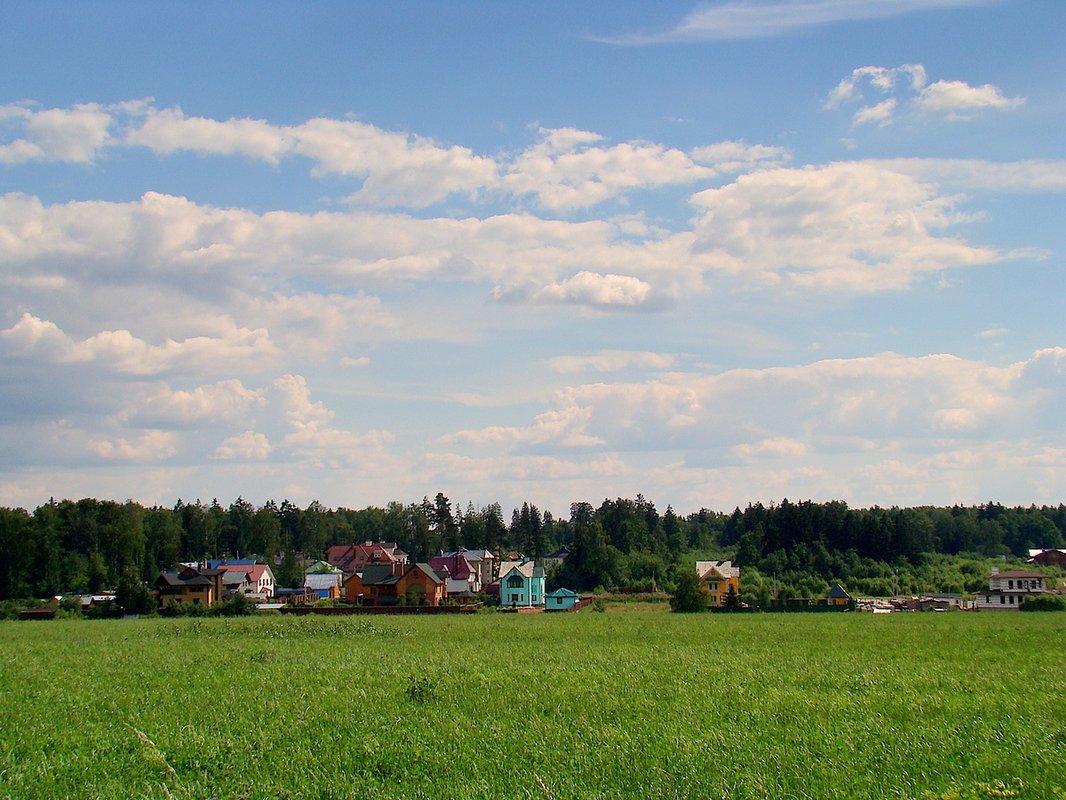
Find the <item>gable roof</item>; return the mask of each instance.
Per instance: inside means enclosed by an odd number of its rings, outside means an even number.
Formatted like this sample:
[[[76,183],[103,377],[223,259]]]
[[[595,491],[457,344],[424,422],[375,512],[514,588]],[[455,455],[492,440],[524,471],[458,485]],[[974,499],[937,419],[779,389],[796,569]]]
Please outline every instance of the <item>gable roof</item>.
[[[512,573],[517,571],[520,575],[526,579],[543,578],[545,573],[543,567],[538,566],[532,561],[525,561],[521,562],[506,562],[501,565],[499,580],[501,581]]]
[[[316,590],[327,590],[340,585],[341,574],[337,573],[312,573],[306,575],[304,581],[304,587]]]
[[[436,584],[444,584],[444,580],[428,563],[420,562],[412,565],[404,575],[405,579],[415,571],[423,573],[431,579]]]
[[[835,583],[829,591],[827,597],[833,599],[851,599],[850,595],[840,583]]]
[[[395,542],[367,542],[361,543],[355,543],[347,545],[334,545],[327,549],[326,556],[327,561],[347,571],[357,571],[361,566],[372,563],[391,563],[407,560],[408,554],[401,550]]]
[[[474,574],[474,570],[466,557],[456,554],[442,556],[437,556],[429,560],[429,566],[434,570],[440,572],[447,571],[449,577],[455,580],[468,580],[470,576]]]
[[[206,561],[206,567],[210,569],[223,569],[229,567],[237,567],[250,566],[255,563],[254,559],[246,558],[244,559],[211,559]]]
[[[367,564],[360,573],[355,573],[354,577],[358,577],[363,585],[382,585],[397,582],[398,576],[394,575],[390,565],[386,564]]]
[[[156,581],[156,585],[163,584],[174,587],[187,586],[212,586],[213,582],[194,568],[187,567],[179,571],[166,571],[162,572]]]
[[[706,579],[709,577],[717,577],[722,579],[739,578],[740,572],[739,567],[734,567],[730,561],[726,560],[719,560],[715,561],[696,561],[696,571],[701,579]]]

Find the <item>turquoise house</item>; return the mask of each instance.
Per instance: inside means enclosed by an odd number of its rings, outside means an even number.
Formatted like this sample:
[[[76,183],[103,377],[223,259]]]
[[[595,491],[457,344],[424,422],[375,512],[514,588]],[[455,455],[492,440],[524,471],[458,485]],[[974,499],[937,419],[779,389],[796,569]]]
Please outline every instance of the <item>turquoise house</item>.
[[[579,601],[580,597],[576,592],[567,588],[561,588],[546,594],[546,600],[545,611],[562,611],[573,610]]]
[[[525,608],[543,607],[545,603],[545,572],[543,567],[535,566],[533,561],[508,563],[506,572],[502,572],[499,580],[500,586],[500,606],[510,608]]]

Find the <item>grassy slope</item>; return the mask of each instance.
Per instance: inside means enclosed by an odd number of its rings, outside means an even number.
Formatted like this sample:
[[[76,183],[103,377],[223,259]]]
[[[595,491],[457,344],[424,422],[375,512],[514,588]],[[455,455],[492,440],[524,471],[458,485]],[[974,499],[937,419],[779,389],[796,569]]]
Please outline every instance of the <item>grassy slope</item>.
[[[660,608],[622,613],[530,616],[480,615],[470,618],[275,618],[27,623],[0,623],[0,798],[361,798],[826,797],[990,796],[981,784],[1022,779],[1021,797],[1060,797],[1066,779],[1066,614],[820,615],[671,616]]]

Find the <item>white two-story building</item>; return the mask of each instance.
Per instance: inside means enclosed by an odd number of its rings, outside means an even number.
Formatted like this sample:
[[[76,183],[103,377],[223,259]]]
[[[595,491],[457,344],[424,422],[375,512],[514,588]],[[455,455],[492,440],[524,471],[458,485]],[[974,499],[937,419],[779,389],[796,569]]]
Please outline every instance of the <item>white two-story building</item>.
[[[989,588],[978,592],[975,607],[979,610],[1019,610],[1026,597],[1047,592],[1045,576],[1036,572],[1021,570],[1010,570],[1001,572],[993,572],[989,578]]]

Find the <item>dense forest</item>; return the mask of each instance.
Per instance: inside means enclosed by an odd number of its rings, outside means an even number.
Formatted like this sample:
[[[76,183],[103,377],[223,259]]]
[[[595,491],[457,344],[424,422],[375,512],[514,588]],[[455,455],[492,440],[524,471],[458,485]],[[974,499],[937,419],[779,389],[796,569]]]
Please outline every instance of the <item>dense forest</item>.
[[[661,514],[645,497],[574,503],[565,520],[526,502],[506,519],[499,503],[462,508],[440,493],[421,502],[360,509],[328,508],[315,501],[302,509],[286,500],[257,507],[240,498],[229,505],[179,502],[172,508],[92,499],[53,501],[33,509],[0,508],[0,600],[102,590],[132,577],[152,583],[160,571],[180,561],[253,555],[274,565],[279,586],[296,585],[301,579],[300,556],[320,557],[330,545],[370,540],[395,541],[417,561],[460,546],[517,551],[538,559],[565,545],[571,553],[562,567],[550,575],[550,583],[582,590],[597,588],[671,589],[681,566],[698,557],[727,557],[742,567],[742,593],[748,601],[763,602],[773,594],[819,596],[832,581],[844,581],[854,593],[879,595],[923,591],[974,591],[986,582],[989,558],[1024,557],[1029,548],[1066,545],[1066,506],[1007,507],[991,502],[977,506],[850,509],[844,502],[755,504],[728,514],[703,509],[682,517],[669,507]]]

